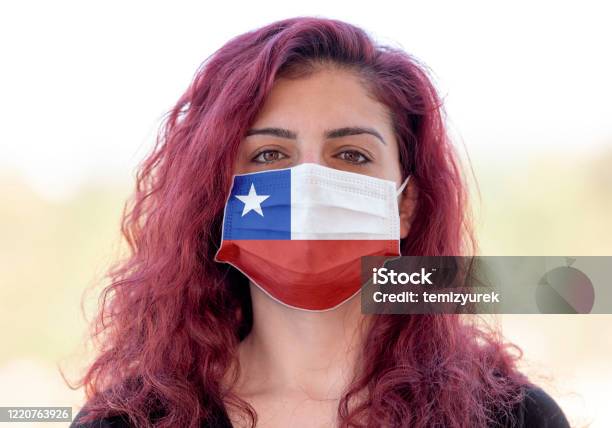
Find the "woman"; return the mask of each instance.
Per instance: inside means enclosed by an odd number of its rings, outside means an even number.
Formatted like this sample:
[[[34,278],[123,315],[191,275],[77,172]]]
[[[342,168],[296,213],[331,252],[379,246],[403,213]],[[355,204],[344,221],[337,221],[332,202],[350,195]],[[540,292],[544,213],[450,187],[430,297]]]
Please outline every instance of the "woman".
[[[229,201],[242,204],[236,218],[263,219],[269,192],[247,188],[235,195],[236,178],[260,173],[301,172],[309,184],[313,175],[348,177],[347,183],[391,183],[400,194],[395,215],[400,219],[397,240],[402,255],[458,255],[474,252],[466,209],[466,192],[453,149],[445,131],[441,103],[422,65],[400,50],[375,45],[364,31],[342,21],[307,17],[280,21],[233,39],[206,61],[167,119],[156,146],[139,171],[133,204],[124,216],[122,231],[131,247],[131,256],[111,270],[95,332],[102,340],[103,349],[82,379],[89,399],[72,427],[123,426],[195,427],[292,426],[307,427],[354,426],[403,427],[568,426],[558,404],[516,370],[517,358],[499,336],[455,315],[363,315],[355,294],[329,295],[313,302],[289,280],[275,285],[276,278],[294,278],[291,266],[281,265],[267,246],[248,252],[259,264],[240,260],[241,249],[232,250],[228,229]],[[289,240],[291,252],[303,247],[304,268],[319,254]],[[333,265],[341,255],[324,257]],[[300,280],[309,281],[308,271],[302,271]]]

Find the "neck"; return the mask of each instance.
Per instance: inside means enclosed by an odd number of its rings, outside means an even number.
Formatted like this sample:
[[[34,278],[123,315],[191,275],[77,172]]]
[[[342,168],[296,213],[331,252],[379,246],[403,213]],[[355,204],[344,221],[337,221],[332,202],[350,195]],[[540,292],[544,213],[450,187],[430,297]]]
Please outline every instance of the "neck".
[[[273,300],[251,282],[251,294],[253,309],[253,329],[240,345],[239,356],[241,371],[244,375],[241,388],[246,394],[255,394],[262,391],[291,392],[300,391],[312,398],[323,399],[339,399],[352,378],[360,353],[366,317],[361,313],[359,295],[355,296],[335,309],[321,312],[304,311],[287,307]]]

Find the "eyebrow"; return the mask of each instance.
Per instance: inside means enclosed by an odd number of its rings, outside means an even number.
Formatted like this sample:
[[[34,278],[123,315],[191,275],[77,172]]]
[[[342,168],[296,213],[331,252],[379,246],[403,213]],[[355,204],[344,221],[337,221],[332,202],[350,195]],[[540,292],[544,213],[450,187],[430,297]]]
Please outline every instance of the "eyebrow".
[[[355,135],[368,134],[374,136],[384,144],[387,144],[379,132],[372,128],[356,126],[349,126],[325,131],[325,138],[339,138],[347,136]],[[286,129],[275,127],[265,127],[267,128],[253,129],[248,130],[246,136],[257,135],[269,135],[281,138],[297,140],[297,134],[294,132]]]

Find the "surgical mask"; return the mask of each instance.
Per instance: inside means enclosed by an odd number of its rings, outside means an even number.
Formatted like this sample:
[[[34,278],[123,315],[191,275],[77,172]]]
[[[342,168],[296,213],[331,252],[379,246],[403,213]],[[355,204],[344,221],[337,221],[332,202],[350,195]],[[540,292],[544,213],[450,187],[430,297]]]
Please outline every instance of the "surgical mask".
[[[227,199],[224,214],[221,244],[214,261],[230,263],[273,299],[292,308],[314,311],[333,310],[359,293],[361,286],[361,256],[400,256],[400,227],[398,199],[408,182],[408,176],[397,190],[395,182],[352,172],[343,171],[311,163],[304,163],[290,168],[235,175],[231,191]]]

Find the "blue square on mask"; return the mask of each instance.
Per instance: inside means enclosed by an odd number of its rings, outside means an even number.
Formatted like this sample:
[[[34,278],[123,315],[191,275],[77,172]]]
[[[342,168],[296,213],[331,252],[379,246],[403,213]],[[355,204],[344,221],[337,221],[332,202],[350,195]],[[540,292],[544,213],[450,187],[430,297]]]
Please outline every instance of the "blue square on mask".
[[[232,189],[225,210],[223,229],[223,240],[291,240],[291,170],[283,169],[235,176]]]

